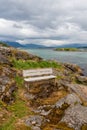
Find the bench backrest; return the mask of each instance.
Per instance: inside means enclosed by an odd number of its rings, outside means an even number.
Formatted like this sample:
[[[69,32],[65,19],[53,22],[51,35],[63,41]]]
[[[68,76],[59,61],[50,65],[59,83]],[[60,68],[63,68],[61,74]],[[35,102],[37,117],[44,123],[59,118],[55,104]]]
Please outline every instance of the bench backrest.
[[[52,68],[46,68],[42,69],[37,69],[27,70],[23,70],[23,77],[31,77],[45,75],[52,75],[53,71]]]

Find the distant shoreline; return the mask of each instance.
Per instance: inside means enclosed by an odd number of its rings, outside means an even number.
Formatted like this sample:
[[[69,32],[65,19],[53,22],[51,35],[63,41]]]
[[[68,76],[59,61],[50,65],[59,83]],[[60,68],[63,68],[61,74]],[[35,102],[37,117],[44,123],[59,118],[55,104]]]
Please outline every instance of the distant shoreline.
[[[69,52],[67,51],[72,52],[83,52],[87,51],[86,49],[81,49],[83,48],[79,49],[81,48],[57,48],[53,50],[56,51],[60,51]]]

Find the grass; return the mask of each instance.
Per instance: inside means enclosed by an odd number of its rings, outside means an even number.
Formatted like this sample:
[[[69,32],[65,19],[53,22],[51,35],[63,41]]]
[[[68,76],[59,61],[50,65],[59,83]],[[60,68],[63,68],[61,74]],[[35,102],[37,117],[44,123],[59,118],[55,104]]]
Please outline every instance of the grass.
[[[21,93],[19,93],[22,92],[24,88],[22,87],[23,85],[23,81],[22,77],[18,76],[16,76],[15,79],[16,83],[18,87],[19,88],[21,88],[19,89],[18,89],[18,91],[15,92],[14,91],[15,101],[13,104],[9,105],[4,105],[6,104],[1,101],[0,102],[0,106],[3,110],[4,106],[7,110],[12,116],[10,116],[8,120],[7,118],[6,121],[0,126],[0,130],[25,130],[23,129],[27,130],[31,130],[31,129],[23,124],[23,128],[20,126],[16,127],[15,125],[16,121],[17,123],[20,118],[21,121],[21,118],[25,117],[31,114],[32,114],[32,113],[28,107],[27,105],[27,101],[23,100],[21,96],[20,97]],[[6,117],[7,116],[3,117],[6,118]],[[20,91],[19,90],[22,90]]]
[[[13,65],[16,69],[27,69],[40,68],[51,68],[49,67],[56,68],[62,68],[61,64],[56,63],[58,62],[52,61],[39,61],[39,62],[28,60],[27,61],[21,60],[17,60],[13,59],[12,61]]]
[[[15,78],[16,83],[18,87],[22,87],[24,84],[24,82],[23,77],[17,76]]]
[[[5,122],[1,127],[0,125],[0,130],[14,130],[14,127],[15,117],[10,117],[12,118],[9,118],[7,122]]]
[[[12,105],[7,107],[8,110],[14,113],[14,116],[18,118],[21,118],[27,115],[28,115],[28,109],[24,101],[23,101],[19,99],[20,100],[16,99],[18,100],[13,104]]]

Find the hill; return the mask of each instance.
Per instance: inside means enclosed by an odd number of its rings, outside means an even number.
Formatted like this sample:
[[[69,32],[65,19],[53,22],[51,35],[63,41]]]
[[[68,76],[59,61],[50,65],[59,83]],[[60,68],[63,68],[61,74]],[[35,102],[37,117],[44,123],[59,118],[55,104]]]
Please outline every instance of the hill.
[[[13,47],[18,48],[22,47],[23,48],[46,48],[46,46],[35,44],[31,43],[33,44],[25,44],[23,45],[17,42],[5,41],[6,44]]]
[[[17,48],[21,47],[25,47],[23,45],[17,42],[15,42],[5,41],[6,44],[13,47]]]
[[[23,51],[21,51],[12,47],[0,47],[0,130],[60,130],[58,129],[65,130],[81,130],[87,130],[87,77],[83,76],[82,74],[82,70],[76,65],[70,64],[68,63],[64,64],[54,61],[47,61]],[[38,68],[53,68],[53,72],[56,77],[55,82],[55,83],[51,80],[42,81],[32,83],[24,82],[23,76],[22,75],[24,69],[36,69]]]
[[[0,40],[0,46],[7,47],[8,47],[10,46],[5,43],[6,42],[1,42]]]

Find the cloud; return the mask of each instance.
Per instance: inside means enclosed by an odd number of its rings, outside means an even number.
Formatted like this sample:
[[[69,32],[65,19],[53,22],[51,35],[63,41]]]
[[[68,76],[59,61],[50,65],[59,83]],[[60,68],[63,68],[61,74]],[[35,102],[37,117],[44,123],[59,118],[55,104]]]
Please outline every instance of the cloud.
[[[56,1],[50,0],[18,0],[0,0],[0,40],[5,40],[20,41],[22,44],[27,43],[32,43],[48,45],[59,44],[78,43],[87,43],[87,22],[86,24],[87,18],[87,1],[85,0],[54,0]]]

